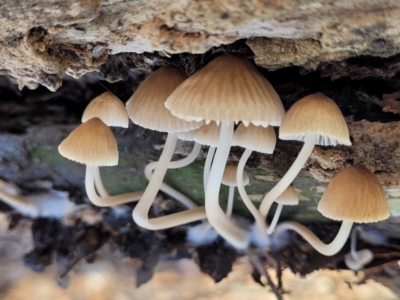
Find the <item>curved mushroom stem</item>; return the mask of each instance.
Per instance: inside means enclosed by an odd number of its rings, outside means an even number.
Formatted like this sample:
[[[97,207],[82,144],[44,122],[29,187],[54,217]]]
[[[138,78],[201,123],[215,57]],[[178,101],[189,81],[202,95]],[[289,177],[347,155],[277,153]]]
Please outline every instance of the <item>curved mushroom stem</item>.
[[[217,149],[206,186],[205,203],[207,217],[211,225],[221,236],[238,249],[244,249],[247,247],[249,240],[250,233],[237,226],[225,215],[219,204],[219,193],[224,171],[232,142],[234,123],[222,121],[221,126],[220,136]]]
[[[0,189],[0,200],[4,202],[15,209],[21,213],[35,217],[39,214],[39,207],[33,203],[29,202],[26,197],[15,195],[10,194]]]
[[[86,167],[85,186],[86,192],[89,199],[94,205],[101,207],[106,207],[113,206],[130,202],[138,201],[142,197],[143,193],[142,191],[127,193],[119,195],[106,197],[99,197],[95,189],[95,178],[96,170],[97,166],[93,166],[87,165]]]
[[[283,206],[283,204],[278,203],[273,219],[268,229],[267,230],[267,235],[268,235],[272,234],[278,222]]]
[[[318,135],[314,134],[307,134],[305,138],[304,145],[293,164],[282,178],[266,195],[263,199],[260,206],[259,210],[263,217],[265,218],[268,214],[272,204],[285,190],[293,181],[298,174],[299,173],[309,157],[318,139]]]
[[[203,180],[204,192],[205,194],[207,182],[209,177],[211,167],[215,152],[216,148],[211,146],[210,146],[207,154],[204,169]]]
[[[358,227],[355,227],[352,232],[351,235],[351,251],[350,253],[354,260],[359,260],[359,256],[357,250],[356,251],[357,245],[357,237]]]
[[[292,230],[296,232],[300,235],[317,251],[322,254],[326,256],[332,256],[339,252],[342,248],[346,242],[350,234],[353,222],[347,221],[343,221],[339,230],[336,236],[332,242],[328,244],[324,244],[313,232],[306,227],[296,222],[289,221],[280,223],[276,228],[275,235],[278,236],[284,231],[288,230]]]
[[[159,230],[181,225],[206,218],[204,207],[197,207],[193,209],[165,216],[149,219],[148,214],[151,206],[160,188],[169,163],[172,157],[177,141],[177,133],[169,133],[166,140],[164,148],[153,174],[145,191],[142,197],[132,212],[132,216],[136,224],[144,228],[151,230]]]
[[[99,166],[95,166],[97,167],[94,167],[95,174],[94,181],[95,187],[98,193],[101,197],[108,197],[110,196],[108,192],[105,188],[101,177],[100,171],[100,167]]]
[[[234,186],[229,186],[229,190],[227,204],[226,212],[225,213],[227,217],[231,217],[233,209],[234,196],[235,188]]]
[[[240,195],[243,201],[255,219],[255,221],[257,225],[261,232],[265,233],[267,228],[266,225],[265,218],[255,206],[248,196],[247,192],[245,190],[243,182],[243,174],[245,165],[252,152],[252,150],[246,148],[240,159],[237,170],[237,187]]]
[[[191,199],[164,183],[161,183],[160,188],[161,191],[169,195],[184,205],[189,209],[197,207],[197,206]],[[186,158],[176,161],[169,162],[168,169],[175,169],[184,167],[192,163],[198,156],[200,152],[202,145],[195,142],[194,146],[190,154]],[[146,177],[150,182],[154,169],[158,166],[158,161],[152,162],[146,165],[144,172]]]

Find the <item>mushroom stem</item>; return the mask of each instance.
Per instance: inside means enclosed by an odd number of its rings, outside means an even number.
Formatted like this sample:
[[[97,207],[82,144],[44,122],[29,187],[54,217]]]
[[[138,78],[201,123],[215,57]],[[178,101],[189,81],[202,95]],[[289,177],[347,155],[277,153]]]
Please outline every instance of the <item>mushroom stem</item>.
[[[350,234],[353,222],[349,221],[343,221],[339,230],[336,236],[332,242],[328,244],[324,244],[313,232],[306,227],[297,222],[289,221],[280,223],[276,228],[275,235],[278,236],[283,232],[287,230],[292,230],[300,235],[317,251],[322,254],[326,256],[332,256],[339,252],[342,248],[346,242]]]
[[[231,217],[233,209],[234,196],[235,188],[234,186],[229,186],[229,190],[227,204],[226,212],[225,213],[227,217]]]
[[[243,174],[246,163],[252,152],[252,150],[246,148],[240,159],[237,170],[237,174],[236,178],[237,182],[237,187],[240,195],[243,201],[255,219],[255,221],[257,225],[260,230],[260,232],[265,233],[266,231],[266,225],[265,218],[255,206],[248,196],[248,195],[244,187],[243,180]]]
[[[220,136],[217,149],[206,186],[205,203],[207,217],[211,225],[221,236],[238,249],[243,249],[247,247],[249,238],[249,233],[234,224],[225,214],[221,208],[219,202],[219,193],[224,171],[232,142],[234,126],[234,122],[228,122],[222,121],[221,125]]]
[[[351,256],[352,256],[354,260],[359,260],[359,256],[357,250],[356,251],[357,245],[357,235],[358,227],[355,227],[352,232],[351,235]]]
[[[273,203],[285,190],[293,181],[301,170],[304,165],[309,157],[318,139],[318,135],[314,134],[307,134],[305,138],[304,144],[301,150],[296,159],[293,163],[289,169],[279,182],[269,191],[263,199],[259,209],[260,212],[264,218],[268,215],[270,208]]]
[[[110,196],[108,192],[105,188],[101,177],[100,170],[99,166],[95,166],[97,167],[94,167],[95,174],[94,181],[95,187],[98,193],[101,197],[108,197]]]
[[[204,169],[203,180],[204,192],[205,194],[207,182],[209,177],[211,167],[215,152],[216,148],[212,146],[210,146],[206,157]]]
[[[29,202],[26,197],[21,196],[17,195],[12,195],[0,189],[0,199],[7,204],[15,209],[20,212],[28,212],[26,211],[32,212],[36,212],[38,211],[38,207],[34,204]]]
[[[191,199],[164,183],[161,183],[160,190],[165,193],[172,197],[184,205],[189,209],[197,207],[197,206]],[[195,142],[194,146],[190,154],[186,158],[176,161],[169,162],[168,169],[172,169],[181,168],[186,166],[193,162],[197,157],[201,149],[201,145]],[[146,177],[150,182],[154,169],[158,166],[158,161],[150,163],[146,166],[144,172]]]
[[[101,207],[106,207],[113,206],[130,202],[138,201],[142,197],[143,193],[142,191],[127,193],[119,195],[106,197],[99,197],[95,189],[95,178],[96,170],[97,166],[93,166],[87,165],[86,167],[85,186],[86,192],[89,199],[94,205]]]
[[[156,197],[161,185],[169,163],[172,157],[177,141],[177,133],[169,133],[166,140],[164,148],[153,174],[145,191],[142,197],[136,206],[133,211],[132,216],[137,225],[147,229],[154,230],[164,229],[181,225],[206,218],[204,207],[197,207],[193,209],[165,216],[152,219],[148,219],[148,213],[155,197]]]
[[[268,235],[272,234],[278,222],[283,206],[283,204],[278,203],[273,219],[268,229],[267,230],[267,235]]]

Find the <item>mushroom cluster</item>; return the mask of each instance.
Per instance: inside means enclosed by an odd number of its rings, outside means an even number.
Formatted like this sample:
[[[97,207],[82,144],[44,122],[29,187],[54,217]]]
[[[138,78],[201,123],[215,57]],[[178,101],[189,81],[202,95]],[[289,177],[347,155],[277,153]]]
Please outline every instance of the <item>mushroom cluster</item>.
[[[93,100],[86,109],[82,119],[83,123],[70,134],[59,146],[59,152],[67,158],[86,165],[86,191],[91,202],[98,206],[114,206],[129,202],[138,201],[132,213],[133,220],[140,226],[150,230],[158,230],[202,220],[201,224],[197,226],[194,236],[198,242],[202,234],[212,229],[236,249],[247,249],[251,243],[259,245],[258,241],[254,241],[255,236],[268,242],[275,239],[288,230],[294,230],[312,245],[316,250],[325,255],[335,255],[347,241],[353,222],[375,222],[389,217],[385,194],[376,177],[366,168],[359,166],[348,167],[332,179],[317,208],[323,215],[336,220],[342,220],[342,226],[334,241],[327,245],[323,243],[306,227],[296,222],[277,222],[283,205],[297,205],[299,199],[292,183],[306,162],[315,145],[334,146],[339,144],[351,146],[348,128],[340,109],[333,100],[320,93],[307,96],[296,102],[286,114],[279,96],[271,85],[248,60],[239,55],[223,54],[213,60],[193,75],[187,78],[177,67],[164,66],[149,75],[124,106],[122,102],[110,93],[106,93]],[[148,164],[144,171],[149,183],[144,191],[136,191],[120,195],[110,196],[104,188],[99,171],[99,166],[112,166],[118,164],[118,153],[117,142],[108,126],[128,127],[128,117],[137,125],[150,129],[167,133],[167,138],[159,160]],[[272,155],[276,142],[274,126],[279,126],[279,139],[304,141],[304,145],[294,163],[278,183],[265,196],[258,209],[252,202],[244,189],[249,180],[244,170],[247,161],[253,151]],[[189,198],[162,182],[168,168],[180,168],[194,162],[203,144],[209,147],[204,169],[203,180],[205,196],[205,206],[198,206]],[[149,218],[149,210],[159,190],[166,193],[188,208],[184,211],[156,218]],[[232,215],[233,197],[235,186],[254,219],[258,235],[253,235],[253,230],[236,222]],[[177,161],[171,161],[178,139],[194,141],[194,148],[187,158]],[[245,149],[238,165],[226,165],[231,146],[239,146]],[[218,201],[221,183],[229,186],[228,208],[224,210]],[[279,205],[272,222],[268,227],[266,218],[274,201]]]

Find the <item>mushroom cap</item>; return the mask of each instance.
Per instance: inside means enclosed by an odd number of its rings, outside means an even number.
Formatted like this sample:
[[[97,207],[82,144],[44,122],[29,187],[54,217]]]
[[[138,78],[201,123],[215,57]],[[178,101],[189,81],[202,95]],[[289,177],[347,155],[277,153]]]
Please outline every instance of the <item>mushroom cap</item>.
[[[195,141],[200,144],[215,147],[219,146],[218,145],[219,140],[220,136],[220,131],[221,127],[215,123],[213,122],[211,123],[202,125],[200,128],[194,131],[194,141]]]
[[[293,104],[286,114],[279,129],[279,138],[285,140],[295,140],[304,141],[306,134],[317,134],[318,136],[317,144],[326,146],[340,144],[350,146],[351,144],[348,128],[343,116],[339,108],[334,101],[321,93],[316,93],[305,97]]]
[[[189,122],[175,117],[171,113],[165,106],[164,103],[168,97],[176,88],[180,84],[184,81],[186,77],[177,67],[171,66],[163,66],[156,71],[150,74],[129,99],[126,106],[129,117],[133,123],[148,129],[164,132],[182,132],[192,130],[200,127],[203,123],[195,122]]]
[[[238,169],[237,165],[229,165],[225,167],[225,168],[222,180],[222,184],[229,186],[236,187],[237,185],[237,167]],[[243,172],[243,182],[244,186],[248,185],[249,183],[249,178],[246,172],[244,170]]]
[[[272,154],[274,150],[276,143],[276,137],[274,129],[270,126],[266,127],[256,126],[250,124],[247,128],[242,122],[235,131],[233,138],[233,145],[238,146],[245,148],[255,151],[268,154]]]
[[[281,101],[278,95],[271,85],[257,70],[248,60],[239,55],[225,54],[214,59],[204,67],[183,82],[168,98],[165,105],[172,113],[174,116],[189,121],[194,121],[209,120],[218,122],[223,121],[229,122],[234,121],[241,121],[265,127],[269,125],[278,126],[280,125],[285,112]]]
[[[184,132],[179,132],[177,133],[178,139],[185,141],[194,141],[194,137],[196,132],[198,129],[194,129],[196,130],[192,130]]]
[[[389,218],[388,203],[385,193],[378,179],[373,173],[363,166],[351,166],[341,171],[333,177],[323,195],[318,205],[318,210],[326,217],[336,220],[350,221],[363,223],[380,221]]]
[[[85,122],[95,117],[99,118],[108,126],[114,126],[119,127],[128,128],[129,124],[129,120],[127,112],[125,107],[121,100],[119,100],[116,96],[109,92],[105,92],[95,98],[89,103],[84,112],[82,116],[82,122]]]
[[[298,205],[299,203],[299,198],[297,193],[293,186],[288,186],[284,192],[275,200],[275,202],[284,205]]]
[[[368,249],[365,249],[357,251],[358,257],[358,259],[354,259],[351,253],[345,254],[344,259],[345,263],[348,268],[354,271],[358,271],[364,268],[364,266],[371,262],[373,260],[374,256],[372,252]]]
[[[79,126],[71,132],[67,138],[62,141],[58,148],[59,153],[63,156],[69,159],[83,164],[95,166],[113,166],[118,164],[118,160],[119,154],[116,139],[108,126],[99,118],[92,118]]]

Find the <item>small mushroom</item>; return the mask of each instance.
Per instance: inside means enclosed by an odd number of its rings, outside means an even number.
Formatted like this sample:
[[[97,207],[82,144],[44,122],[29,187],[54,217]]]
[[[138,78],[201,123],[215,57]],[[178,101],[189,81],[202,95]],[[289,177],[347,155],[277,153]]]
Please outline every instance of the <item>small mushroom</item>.
[[[303,147],[293,164],[282,178],[266,195],[262,201],[259,209],[262,215],[266,218],[272,204],[285,190],[293,181],[300,171],[306,162],[316,144],[327,146],[341,144],[351,146],[348,128],[343,116],[339,108],[333,100],[320,93],[316,93],[305,97],[296,102],[289,110],[286,114],[279,129],[279,138],[285,140],[297,140],[304,141]]]
[[[238,186],[237,181],[238,183],[237,176],[237,169],[238,169],[237,165],[229,165],[225,167],[225,168],[222,180],[222,184],[223,184],[229,187],[228,199],[227,203],[226,216],[231,218],[233,207],[234,196],[235,188]],[[249,184],[249,178],[245,171],[244,173],[243,171],[241,181],[243,184],[245,186]]]
[[[98,118],[93,118],[88,121],[83,123],[71,132],[67,138],[62,141],[58,148],[59,153],[63,156],[69,159],[86,165],[85,186],[86,192],[90,201],[96,206],[105,207],[126,203],[139,200],[144,192],[133,192],[115,196],[103,197],[99,197],[95,189],[95,175],[99,166],[113,166],[118,164],[119,155],[116,140],[108,126]]]
[[[273,219],[267,231],[267,234],[270,235],[274,230],[278,222],[282,209],[284,205],[294,206],[299,204],[299,198],[297,193],[295,189],[291,186],[289,186],[275,201],[278,205],[275,212]]]
[[[331,256],[339,252],[345,243],[349,235],[354,222],[364,223],[381,221],[389,217],[388,205],[385,193],[376,176],[366,168],[362,166],[353,166],[345,169],[334,176],[325,191],[318,205],[318,210],[326,217],[336,220],[341,220],[342,222],[340,229],[333,241],[329,244],[325,244],[314,234],[306,227],[296,222],[282,222],[276,228],[275,233],[277,237],[285,231],[290,230],[294,230],[304,238],[316,250],[322,254],[327,256]]]
[[[266,222],[265,218],[254,205],[247,194],[244,187],[242,180],[241,180],[245,165],[250,156],[253,151],[269,154],[272,154],[275,148],[276,142],[276,136],[272,126],[265,127],[250,125],[246,127],[242,122],[236,130],[233,137],[233,145],[245,148],[245,150],[240,158],[237,171],[238,185],[238,190],[243,201],[255,219],[260,234],[266,234]]]

